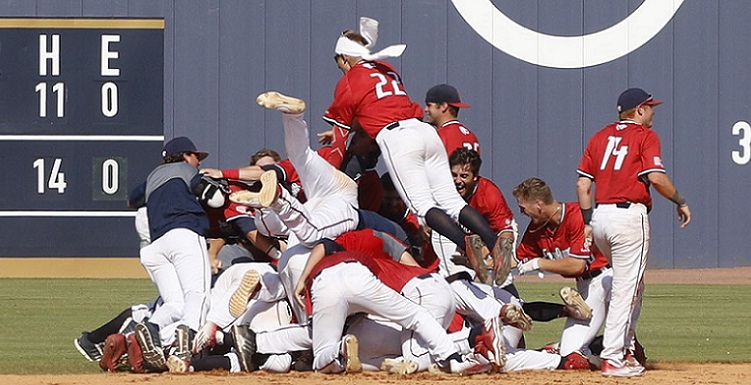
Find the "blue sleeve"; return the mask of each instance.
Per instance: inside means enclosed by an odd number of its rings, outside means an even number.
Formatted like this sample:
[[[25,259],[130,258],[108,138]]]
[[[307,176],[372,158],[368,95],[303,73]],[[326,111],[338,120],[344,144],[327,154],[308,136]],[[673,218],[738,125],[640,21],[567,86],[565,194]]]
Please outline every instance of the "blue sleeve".
[[[141,207],[145,205],[145,200],[146,182],[144,181],[133,189],[131,191],[128,198],[128,207],[133,208],[137,208]]]

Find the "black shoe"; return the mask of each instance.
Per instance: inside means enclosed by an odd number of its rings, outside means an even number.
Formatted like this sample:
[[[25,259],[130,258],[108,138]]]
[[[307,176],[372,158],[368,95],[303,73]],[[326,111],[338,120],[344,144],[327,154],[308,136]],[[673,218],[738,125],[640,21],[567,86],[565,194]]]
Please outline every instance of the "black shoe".
[[[231,332],[233,339],[233,345],[239,360],[242,371],[251,372],[257,370],[257,366],[253,361],[253,356],[256,352],[257,348],[256,343],[256,334],[250,329],[249,325],[232,325]]]
[[[74,344],[78,351],[88,360],[92,362],[96,362],[101,360],[103,353],[103,344],[96,344],[90,341],[88,337],[89,333],[87,332],[82,332],[81,336],[74,340]]]
[[[141,348],[144,360],[144,369],[149,372],[162,372],[167,370],[165,354],[161,346],[158,327],[154,324],[146,321],[137,325],[135,334],[138,342]]]

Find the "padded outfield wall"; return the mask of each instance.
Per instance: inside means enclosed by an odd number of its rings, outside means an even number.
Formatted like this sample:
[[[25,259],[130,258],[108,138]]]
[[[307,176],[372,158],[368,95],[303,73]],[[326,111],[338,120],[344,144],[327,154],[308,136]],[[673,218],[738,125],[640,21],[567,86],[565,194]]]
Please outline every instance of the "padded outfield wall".
[[[0,17],[50,17],[164,18],[163,114],[165,139],[187,134],[199,147],[211,153],[204,166],[228,168],[246,164],[249,155],[262,147],[284,150],[279,114],[254,106],[257,93],[274,89],[308,100],[308,120],[314,133],[328,129],[320,117],[332,98],[334,85],[341,75],[332,60],[334,41],[342,30],[356,27],[359,15],[380,20],[378,48],[401,42],[409,45],[402,58],[390,60],[401,72],[409,94],[422,103],[426,89],[444,81],[456,86],[471,108],[461,111],[460,119],[480,136],[484,158],[482,174],[495,180],[512,204],[511,188],[529,175],[547,179],[559,200],[575,200],[576,167],[587,139],[599,128],[616,119],[615,100],[622,90],[633,85],[644,88],[666,103],[658,108],[654,128],[661,135],[665,167],[681,192],[688,198],[694,218],[691,226],[680,231],[672,203],[657,197],[652,215],[651,267],[672,268],[751,266],[747,196],[751,188],[751,126],[751,44],[751,2],[744,0],[705,1],[701,0],[590,0],[586,1],[442,0],[266,0],[19,0],[0,3]],[[52,239],[22,230],[27,217],[0,217],[4,230],[1,256],[137,256],[137,242],[130,217],[109,219],[104,239],[87,237],[103,225],[75,219],[70,225],[57,226]],[[129,184],[146,176],[129,175]],[[12,165],[13,157],[7,155],[1,161]],[[4,201],[5,210],[16,203]],[[29,244],[42,245],[29,251]],[[516,217],[526,227],[526,218]]]

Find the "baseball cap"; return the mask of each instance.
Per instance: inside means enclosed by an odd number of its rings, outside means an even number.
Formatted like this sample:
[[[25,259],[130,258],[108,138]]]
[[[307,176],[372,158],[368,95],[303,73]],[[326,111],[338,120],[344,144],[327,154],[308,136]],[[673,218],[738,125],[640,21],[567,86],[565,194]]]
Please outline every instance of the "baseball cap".
[[[462,108],[469,108],[469,105],[461,102],[459,94],[455,87],[447,84],[440,84],[429,89],[426,94],[426,104],[431,103],[446,103],[452,106]]]
[[[171,155],[186,152],[195,153],[198,157],[199,161],[204,159],[210,155],[206,152],[197,150],[194,144],[189,138],[185,137],[176,137],[166,143],[163,148],[162,153],[163,158]]]
[[[635,108],[641,105],[646,105],[655,106],[663,103],[662,101],[654,100],[652,96],[642,89],[638,88],[630,88],[626,90],[619,96],[617,104],[617,110],[619,113],[625,111]]]

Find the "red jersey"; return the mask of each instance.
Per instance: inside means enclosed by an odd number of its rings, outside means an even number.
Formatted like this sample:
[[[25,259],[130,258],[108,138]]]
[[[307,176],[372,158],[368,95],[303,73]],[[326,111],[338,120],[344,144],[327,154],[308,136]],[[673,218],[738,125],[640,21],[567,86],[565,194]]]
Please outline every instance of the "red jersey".
[[[452,120],[443,124],[438,128],[437,132],[443,143],[449,157],[453,154],[454,151],[460,148],[465,148],[476,151],[481,156],[479,141],[475,134],[456,120]]]
[[[470,196],[468,204],[481,213],[488,222],[491,228],[497,233],[504,231],[513,231],[513,214],[499,188],[490,180],[480,176],[475,189]]]
[[[370,169],[365,171],[357,181],[358,187],[358,203],[360,209],[376,212],[380,211],[381,204],[383,200],[383,186],[380,180],[380,177],[377,171],[373,169]]]
[[[334,99],[322,118],[334,126],[334,142],[341,140],[342,130],[337,130],[336,126],[351,130],[356,120],[365,132],[374,139],[385,126],[398,121],[414,118],[422,119],[423,115],[422,107],[410,99],[404,89],[399,75],[393,67],[385,62],[375,61],[361,61],[345,74],[336,85]]]
[[[587,260],[589,265],[582,275],[590,271],[600,269],[608,264],[607,257],[595,248],[590,248],[589,242],[585,241],[584,230],[585,226],[579,205],[574,202],[562,203],[561,214],[561,222],[557,225],[549,222],[541,228],[536,228],[535,224],[530,223],[517,249],[517,258],[524,263],[535,258],[543,258],[554,260],[569,257]]]
[[[578,175],[592,179],[596,183],[595,196],[595,203],[603,204],[629,202],[642,203],[651,209],[652,201],[649,190],[647,175],[652,172],[665,172],[660,155],[660,141],[658,136],[653,130],[632,121],[621,121],[609,125],[597,132],[590,140],[584,152],[577,170]]]

